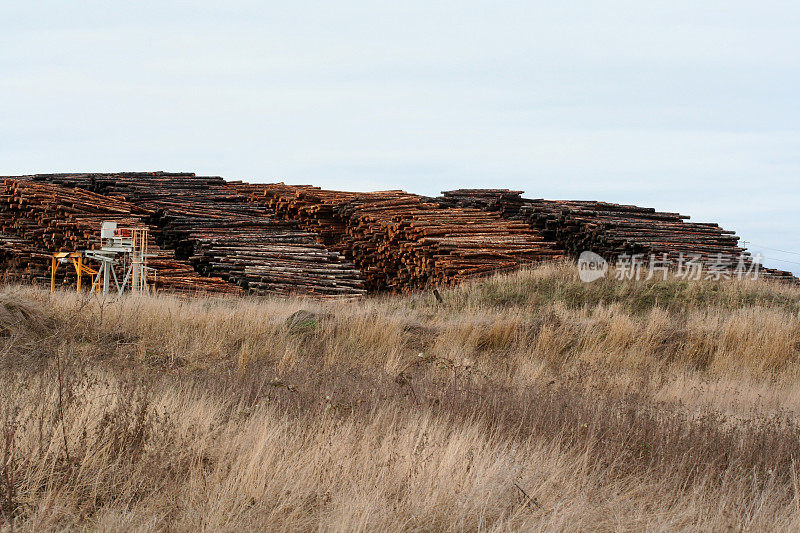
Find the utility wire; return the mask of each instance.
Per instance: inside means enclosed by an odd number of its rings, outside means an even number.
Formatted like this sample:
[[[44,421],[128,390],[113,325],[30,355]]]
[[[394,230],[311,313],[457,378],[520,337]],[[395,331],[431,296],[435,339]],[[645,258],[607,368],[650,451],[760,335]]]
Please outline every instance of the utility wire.
[[[762,259],[773,261],[781,262],[785,263],[789,263],[793,264],[800,265],[800,262],[786,260],[773,258],[769,257],[763,257]]]
[[[800,256],[800,252],[794,251],[790,251],[773,248],[755,243],[751,241],[743,241],[750,245],[753,245],[754,247],[761,248],[773,251],[777,251],[783,253],[791,254]]]

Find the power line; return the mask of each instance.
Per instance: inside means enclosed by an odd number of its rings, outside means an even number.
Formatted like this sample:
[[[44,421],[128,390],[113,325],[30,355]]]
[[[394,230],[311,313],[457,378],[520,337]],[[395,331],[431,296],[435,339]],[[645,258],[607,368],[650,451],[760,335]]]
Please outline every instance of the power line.
[[[763,257],[762,259],[773,261],[788,263],[799,265],[800,265],[800,262],[786,260],[773,258],[769,257]]]
[[[800,256],[800,252],[794,251],[790,251],[773,248],[755,243],[751,241],[743,241],[743,242],[754,246],[758,248],[761,248],[773,251],[777,251],[783,253],[791,254]]]

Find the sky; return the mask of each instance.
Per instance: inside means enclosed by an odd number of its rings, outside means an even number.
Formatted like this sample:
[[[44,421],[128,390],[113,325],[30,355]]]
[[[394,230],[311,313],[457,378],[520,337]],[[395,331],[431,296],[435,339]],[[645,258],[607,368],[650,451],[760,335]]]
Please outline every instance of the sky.
[[[502,187],[522,190],[532,198],[600,200],[641,205],[692,215],[692,220],[718,223],[737,232],[767,265],[800,273],[800,1],[585,1],[334,2],[146,1],[132,2],[0,1],[0,174],[82,171],[188,171],[256,182],[306,183],[345,190],[402,189],[431,196],[452,188]]]

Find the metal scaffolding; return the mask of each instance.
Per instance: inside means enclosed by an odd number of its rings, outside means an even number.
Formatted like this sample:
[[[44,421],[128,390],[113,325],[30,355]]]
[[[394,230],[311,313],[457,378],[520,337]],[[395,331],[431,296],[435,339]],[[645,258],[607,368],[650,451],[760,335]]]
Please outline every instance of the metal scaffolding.
[[[114,289],[118,295],[128,292],[135,294],[153,294],[155,289],[156,270],[147,266],[147,259],[153,255],[148,252],[149,229],[145,227],[118,227],[116,222],[104,221],[101,228],[101,248],[79,252],[61,252],[53,254],[51,266],[51,292],[55,290],[55,277],[59,264],[71,262],[76,270],[77,278],[77,291],[81,290],[81,279],[83,274],[89,274],[94,276],[90,290],[108,296]],[[96,269],[86,266],[84,260],[96,261],[101,265]],[[123,276],[120,282],[118,271]]]

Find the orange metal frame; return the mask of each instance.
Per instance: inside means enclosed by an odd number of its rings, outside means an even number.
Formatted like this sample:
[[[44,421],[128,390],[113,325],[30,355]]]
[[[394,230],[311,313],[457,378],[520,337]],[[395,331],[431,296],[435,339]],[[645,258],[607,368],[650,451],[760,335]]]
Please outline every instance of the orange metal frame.
[[[69,259],[75,269],[77,276],[76,290],[81,291],[82,274],[96,275],[98,271],[90,267],[86,266],[83,262],[83,254],[80,252],[59,252],[53,254],[51,260],[51,276],[50,280],[51,284],[51,293],[55,291],[55,280],[58,267],[62,259]]]

